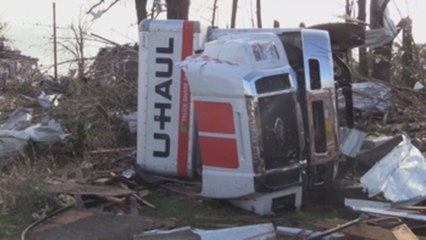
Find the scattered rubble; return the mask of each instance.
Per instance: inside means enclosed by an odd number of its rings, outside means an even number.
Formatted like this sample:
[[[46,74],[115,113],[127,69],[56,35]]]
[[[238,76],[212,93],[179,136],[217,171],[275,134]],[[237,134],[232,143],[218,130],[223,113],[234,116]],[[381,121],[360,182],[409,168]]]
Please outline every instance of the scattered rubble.
[[[353,83],[355,109],[360,112],[359,121],[367,121],[375,127],[374,131],[391,133],[389,137],[374,137],[365,129],[341,129],[341,153],[366,169],[359,180],[369,194],[370,200],[347,199],[345,205],[356,212],[367,215],[348,222],[340,219],[330,219],[319,222],[315,230],[265,223],[255,225],[247,224],[248,217],[237,218],[245,225],[213,230],[206,230],[191,227],[177,228],[176,219],[154,219],[139,215],[141,208],[158,209],[159,205],[146,200],[150,195],[150,190],[135,180],[135,172],[130,166],[133,161],[137,117],[136,108],[136,84],[137,50],[130,46],[117,46],[101,50],[92,69],[93,82],[54,81],[47,76],[36,78],[36,59],[19,56],[19,52],[0,52],[0,57],[7,56],[11,58],[0,61],[0,89],[4,89],[0,101],[0,156],[9,158],[18,155],[25,155],[25,148],[30,140],[49,149],[55,144],[64,143],[58,148],[64,158],[65,154],[75,154],[79,146],[87,156],[81,164],[79,172],[90,171],[83,173],[74,173],[74,177],[50,177],[36,190],[46,192],[58,200],[66,197],[73,207],[47,220],[28,232],[31,239],[45,239],[60,235],[67,239],[102,237],[113,239],[165,239],[166,236],[176,240],[179,235],[182,239],[275,239],[281,235],[311,239],[323,237],[342,237],[342,235],[370,239],[417,239],[406,220],[426,221],[424,206],[412,206],[426,200],[425,178],[426,162],[420,150],[412,141],[418,139],[421,143],[426,137],[426,105],[426,96],[420,83],[413,89],[404,88],[381,82]],[[163,178],[155,183],[169,193],[176,193],[194,201],[202,202],[196,192],[200,188],[179,179],[170,184],[170,179]],[[373,215],[392,217],[392,227],[384,227],[383,218],[372,218]],[[2,196],[7,191],[0,189],[0,207],[6,201]],[[200,213],[198,220],[207,218]],[[97,204],[88,206],[90,200]],[[399,136],[403,131],[408,135]]]
[[[396,240],[417,240],[418,238],[411,230],[408,226],[398,219],[394,218],[393,219],[387,218],[375,218],[369,219],[367,218],[362,221],[357,222],[357,224],[353,224],[345,228],[339,229],[339,232],[344,234],[348,237],[352,237],[371,240],[379,240],[383,239]],[[318,225],[324,228],[331,228],[331,229],[335,226],[343,226],[348,223],[344,220],[338,219],[325,219],[325,221],[320,222]]]
[[[8,47],[5,46],[3,40],[1,40],[0,47],[0,90],[4,90],[8,87],[7,80],[11,80],[19,82],[23,82],[28,81],[32,79],[39,74],[38,63],[38,59],[23,55],[17,50],[12,50]]]
[[[392,93],[391,88],[386,85],[381,83],[369,82],[363,82],[359,83],[352,83],[353,96],[353,100],[354,108],[359,111],[366,112],[371,114],[378,113],[384,114],[390,111],[392,106],[391,100],[392,98]]]
[[[123,80],[137,82],[138,58],[138,53],[137,46],[118,45],[113,47],[107,47],[100,49],[90,70],[89,71],[92,78],[100,84],[110,84],[114,80]]]
[[[192,229],[189,227],[185,227],[166,231],[162,230],[156,230],[148,231],[139,235],[134,237],[134,240],[138,240],[173,239],[180,239],[184,240],[189,239],[212,240],[223,239],[246,240],[272,240],[276,238],[275,228],[270,222],[265,224],[251,225],[238,227],[213,230]]]
[[[357,130],[358,129],[341,128],[340,131],[340,149],[341,153],[349,157],[353,158],[357,155],[361,148],[367,133]]]

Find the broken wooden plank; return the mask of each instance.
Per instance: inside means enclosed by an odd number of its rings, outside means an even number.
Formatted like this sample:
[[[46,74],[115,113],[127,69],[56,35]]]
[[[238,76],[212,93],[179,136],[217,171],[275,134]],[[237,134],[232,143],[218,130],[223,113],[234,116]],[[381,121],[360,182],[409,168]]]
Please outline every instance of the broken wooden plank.
[[[337,232],[343,231],[343,230],[352,226],[357,225],[363,220],[363,218],[362,216],[358,218],[350,221],[346,221],[343,223],[328,229],[318,234],[314,234],[311,236],[307,237],[307,239],[311,240],[318,239],[322,239],[325,237]]]
[[[405,240],[417,240],[419,239],[411,230],[406,224],[402,224],[392,229],[392,232],[396,239]]]
[[[101,197],[116,197],[121,196],[130,195],[135,192],[131,190],[118,187],[114,186],[99,186],[95,185],[81,184],[73,182],[64,182],[59,184],[44,184],[42,190],[52,193],[65,193],[75,195],[93,195]]]
[[[133,147],[128,147],[130,148],[125,148],[109,149],[101,149],[90,151],[90,154],[100,154],[113,153],[122,152],[135,151],[135,148]]]
[[[369,240],[380,240],[384,239],[391,240],[418,240],[417,236],[404,224],[398,226],[391,229],[386,229],[381,227],[375,226],[371,226],[365,223],[361,223],[341,230],[341,232],[351,236]],[[341,219],[326,219],[318,223],[317,225],[323,228],[333,228],[341,224],[347,223],[346,221]],[[400,227],[404,225],[406,227]]]
[[[131,195],[138,200],[147,206],[154,209],[156,208],[155,205],[152,204],[145,200],[136,193],[134,192],[132,192]],[[123,189],[127,189],[127,190],[129,189],[126,185],[122,183],[118,183]]]

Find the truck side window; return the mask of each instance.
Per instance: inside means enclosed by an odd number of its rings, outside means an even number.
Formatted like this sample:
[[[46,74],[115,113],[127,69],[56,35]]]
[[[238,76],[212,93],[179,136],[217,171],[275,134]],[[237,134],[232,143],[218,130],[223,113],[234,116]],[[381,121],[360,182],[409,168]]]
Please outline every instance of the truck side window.
[[[315,59],[309,59],[309,66],[310,78],[310,82],[311,90],[320,89],[321,89],[321,85],[320,68],[319,61]]]
[[[315,150],[316,153],[325,153],[327,150],[326,132],[325,125],[324,110],[323,101],[317,100],[319,101],[313,101],[312,104],[313,121],[314,127]]]
[[[269,76],[259,79],[255,82],[256,88],[257,93],[259,94],[271,92],[280,91],[285,90],[291,88],[290,78],[288,73],[284,74],[282,74],[271,76]]]

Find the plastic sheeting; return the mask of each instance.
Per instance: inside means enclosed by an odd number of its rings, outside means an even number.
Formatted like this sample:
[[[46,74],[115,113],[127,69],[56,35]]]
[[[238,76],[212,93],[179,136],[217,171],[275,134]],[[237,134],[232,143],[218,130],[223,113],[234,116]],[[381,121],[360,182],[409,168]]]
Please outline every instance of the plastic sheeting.
[[[408,138],[404,136],[402,142],[386,155],[378,162],[366,173],[360,179],[362,186],[368,191],[369,197],[372,197],[382,193],[386,199],[395,202],[406,202],[415,203],[426,199],[426,161],[423,155],[417,148],[413,146]]]
[[[40,105],[41,106],[45,108],[48,108],[52,106],[58,106],[59,104],[59,99],[63,97],[63,95],[61,94],[53,94],[47,95],[43,90],[40,95],[37,97],[37,101]]]
[[[136,133],[137,131],[137,112],[132,112],[128,114],[122,116],[122,120],[128,122],[129,129],[131,133]]]
[[[59,123],[52,119],[45,124],[41,124],[41,123],[33,125],[23,130],[14,130],[0,129],[0,156],[9,156],[18,153],[22,153],[25,146],[30,139],[38,143],[49,145],[62,140],[67,136],[64,132],[62,128]]]
[[[30,122],[32,118],[31,111],[30,109],[19,108],[10,114],[8,118],[5,123],[4,123],[0,129],[16,130],[20,130],[25,128],[32,124]]]
[[[46,94],[43,90],[40,95],[36,98],[24,95],[21,95],[21,97],[29,101],[37,103],[42,107],[44,108],[48,108],[54,106],[58,106],[59,104],[59,99],[63,98],[63,94]]]

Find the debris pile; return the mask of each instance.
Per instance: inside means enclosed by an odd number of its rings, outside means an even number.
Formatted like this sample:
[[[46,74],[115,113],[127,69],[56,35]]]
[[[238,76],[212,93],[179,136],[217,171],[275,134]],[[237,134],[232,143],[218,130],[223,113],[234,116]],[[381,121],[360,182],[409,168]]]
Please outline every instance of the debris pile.
[[[119,46],[101,48],[98,53],[90,70],[89,71],[92,79],[96,81],[100,84],[110,84],[111,81],[118,80],[130,81],[137,82],[138,58],[138,51],[136,46],[118,45]]]
[[[23,55],[17,50],[12,50],[5,46],[2,41],[0,44],[0,90],[6,89],[7,85],[7,81],[9,80],[21,82],[28,81],[39,75],[38,64],[38,59]]]
[[[396,135],[402,133],[406,134],[413,139],[417,139],[421,143],[426,142],[426,105],[421,103],[426,102],[426,92],[423,90],[417,90],[399,86],[387,82],[377,81],[368,81],[370,82],[353,83],[353,98],[354,108],[356,115],[357,128],[365,131],[371,133],[389,135]],[[339,93],[339,109],[343,111],[345,102]]]
[[[47,221],[31,231],[32,239],[47,239],[45,234],[66,235],[71,239],[77,238],[69,232],[83,224],[90,225],[91,221],[98,221],[99,225],[107,225],[100,220],[110,219],[118,225],[108,225],[112,229],[117,229],[119,222],[128,220],[132,228],[125,227],[126,239],[163,239],[167,236],[173,238],[177,236],[193,237],[199,239],[231,238],[236,239],[274,239],[282,235],[312,239],[330,236],[336,237],[349,236],[379,239],[383,235],[387,239],[417,239],[404,219],[426,222],[426,217],[421,213],[422,207],[415,206],[426,199],[426,190],[423,185],[426,180],[426,161],[408,136],[423,140],[426,136],[422,126],[426,126],[426,107],[421,104],[426,101],[426,93],[385,83],[368,82],[354,85],[354,105],[359,114],[359,122],[375,120],[374,127],[382,131],[389,126],[402,126],[408,135],[399,139],[392,138],[366,149],[366,140],[372,135],[353,129],[342,129],[341,153],[366,168],[360,179],[360,184],[369,193],[369,197],[382,201],[347,200],[345,204],[356,212],[361,212],[361,216],[349,222],[339,219],[324,220],[313,230],[278,225],[268,217],[261,219],[263,223],[254,225],[245,221],[234,226],[225,226],[220,222],[216,226],[222,229],[205,230],[196,226],[172,229],[177,226],[176,220],[148,218],[145,213],[160,207],[172,210],[173,206],[165,206],[149,200],[153,186],[166,190],[163,199],[177,193],[184,196],[178,201],[191,201],[195,203],[216,202],[198,197],[199,184],[190,185],[183,181],[174,181],[179,187],[169,184],[170,179],[162,179],[149,187],[140,183],[130,166],[135,162],[136,128],[137,83],[136,79],[137,61],[137,49],[127,46],[118,46],[101,50],[92,68],[92,79],[63,79],[59,81],[44,77],[22,82],[10,82],[0,98],[0,157],[12,159],[16,156],[31,159],[30,167],[36,166],[41,158],[48,158],[51,163],[59,164],[77,158],[81,161],[76,169],[44,176],[37,186],[37,192],[42,192],[60,205],[64,212],[54,219],[42,218]],[[4,198],[8,191],[0,189],[0,206],[5,209],[14,206]],[[373,218],[372,215],[383,215],[392,217],[392,228],[388,224],[389,219]],[[211,212],[199,213],[193,218],[206,219]],[[56,227],[58,223],[71,229],[66,234]],[[97,225],[89,235],[80,234],[79,236],[92,236],[99,233]],[[149,227],[137,227],[139,222],[152,223]],[[9,178],[13,179],[15,173],[9,168]],[[42,148],[42,154],[35,154],[38,150]],[[64,218],[73,219],[64,223]],[[400,238],[401,234],[411,238]],[[0,186],[8,183],[0,181]],[[127,216],[118,219],[120,215]]]

